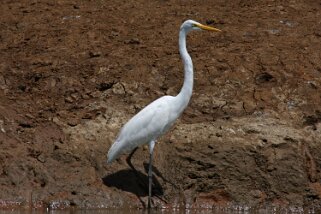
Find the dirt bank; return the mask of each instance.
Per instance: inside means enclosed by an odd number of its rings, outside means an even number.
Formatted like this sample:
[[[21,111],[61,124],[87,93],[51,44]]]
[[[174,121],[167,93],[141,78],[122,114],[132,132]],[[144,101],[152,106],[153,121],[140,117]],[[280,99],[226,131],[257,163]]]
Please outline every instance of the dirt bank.
[[[154,166],[154,202],[156,206],[169,207],[177,206],[208,207],[233,203],[254,206],[267,204],[308,206],[321,204],[321,5],[316,1],[161,1],[63,1],[2,1],[0,16],[0,188],[0,208],[9,206],[60,207],[144,207],[146,199],[146,166],[148,158],[147,148],[140,148],[133,158],[133,163],[139,171],[139,180],[126,164],[125,156],[111,165],[106,165],[106,154],[121,126],[132,116],[148,103],[162,95],[175,95],[182,85],[183,73],[177,47],[179,25],[186,19],[193,19],[222,29],[223,33],[196,32],[188,37],[188,47],[195,66],[195,86],[191,103],[176,125],[156,146]]]

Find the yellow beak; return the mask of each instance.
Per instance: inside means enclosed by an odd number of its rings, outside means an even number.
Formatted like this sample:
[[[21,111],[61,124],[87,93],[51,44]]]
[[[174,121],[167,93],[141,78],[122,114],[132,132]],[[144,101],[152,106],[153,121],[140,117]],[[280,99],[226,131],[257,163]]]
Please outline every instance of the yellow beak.
[[[201,24],[197,24],[195,25],[201,29],[211,31],[221,32],[222,31],[218,29],[213,27]]]

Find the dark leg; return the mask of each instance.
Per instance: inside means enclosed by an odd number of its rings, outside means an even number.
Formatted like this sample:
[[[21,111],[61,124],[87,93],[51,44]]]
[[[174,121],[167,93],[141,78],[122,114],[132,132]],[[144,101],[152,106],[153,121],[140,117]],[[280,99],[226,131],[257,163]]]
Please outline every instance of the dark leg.
[[[126,161],[129,166],[133,171],[135,175],[138,180],[139,185],[144,189],[146,189],[147,188],[145,183],[144,180],[136,169],[131,162],[131,159],[134,153],[137,151],[138,147],[136,147],[128,156],[126,159]]]
[[[154,140],[153,142],[152,140],[149,145],[150,156],[149,165],[148,177],[149,179],[149,187],[148,194],[149,192],[148,199],[148,209],[152,208],[151,207],[151,203],[152,189],[152,166],[153,156],[153,152],[155,144]]]
[[[126,159],[127,164],[128,164],[133,171],[137,174],[137,171],[133,165],[132,166],[131,159],[132,157],[135,152],[137,151],[138,147],[136,147],[128,156]]]

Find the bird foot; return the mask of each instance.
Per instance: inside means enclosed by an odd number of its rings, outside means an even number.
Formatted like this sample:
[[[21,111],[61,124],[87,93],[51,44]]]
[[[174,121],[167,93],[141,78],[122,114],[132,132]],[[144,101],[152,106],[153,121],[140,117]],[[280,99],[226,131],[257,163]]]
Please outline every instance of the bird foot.
[[[149,197],[145,197],[147,198],[147,203],[145,203],[145,208],[149,209],[154,208],[155,208],[155,202],[152,196],[150,199],[150,200],[149,202]]]

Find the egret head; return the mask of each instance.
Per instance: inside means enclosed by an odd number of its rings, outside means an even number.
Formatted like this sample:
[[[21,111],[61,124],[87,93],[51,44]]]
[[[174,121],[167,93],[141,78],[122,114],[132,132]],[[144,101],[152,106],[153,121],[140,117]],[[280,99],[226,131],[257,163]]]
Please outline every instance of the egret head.
[[[220,32],[222,31],[218,29],[213,27],[201,24],[193,20],[188,20],[184,22],[181,26],[181,30],[185,30],[187,32],[194,30],[204,30]]]

